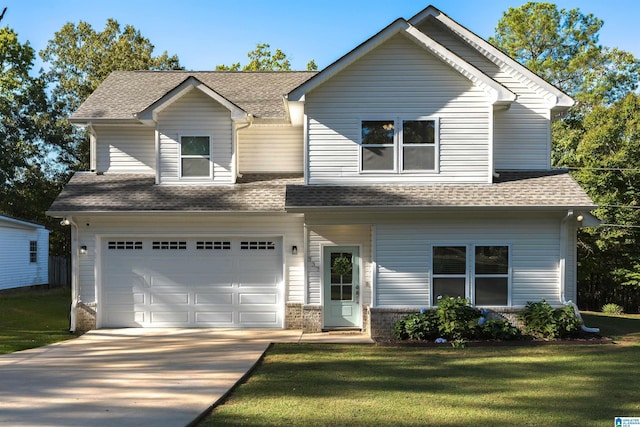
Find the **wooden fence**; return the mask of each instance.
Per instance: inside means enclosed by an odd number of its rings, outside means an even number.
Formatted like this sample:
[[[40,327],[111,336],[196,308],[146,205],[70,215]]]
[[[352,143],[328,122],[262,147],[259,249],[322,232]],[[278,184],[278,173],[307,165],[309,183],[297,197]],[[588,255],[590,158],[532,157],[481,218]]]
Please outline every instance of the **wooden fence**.
[[[69,257],[57,256],[49,256],[49,287],[65,286],[69,287],[71,284],[71,261]]]

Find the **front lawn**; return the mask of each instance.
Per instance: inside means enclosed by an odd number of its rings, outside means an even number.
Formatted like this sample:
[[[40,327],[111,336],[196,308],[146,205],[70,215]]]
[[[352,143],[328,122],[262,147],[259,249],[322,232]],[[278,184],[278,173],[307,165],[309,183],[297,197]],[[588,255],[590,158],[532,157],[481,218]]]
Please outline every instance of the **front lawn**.
[[[76,336],[69,333],[70,290],[66,288],[56,288],[54,289],[19,289],[0,292],[0,354],[4,354],[37,347],[72,338]]]
[[[454,349],[449,346],[424,348],[408,347],[381,347],[370,345],[279,344],[272,347],[263,361],[247,382],[235,389],[226,403],[217,407],[201,426],[275,426],[290,425],[321,426],[458,426],[522,425],[527,426],[611,426],[615,416],[640,416],[640,389],[636,381],[640,376],[640,316],[610,317],[594,314],[584,316],[588,326],[601,326],[605,333],[614,332],[623,344],[480,347]]]

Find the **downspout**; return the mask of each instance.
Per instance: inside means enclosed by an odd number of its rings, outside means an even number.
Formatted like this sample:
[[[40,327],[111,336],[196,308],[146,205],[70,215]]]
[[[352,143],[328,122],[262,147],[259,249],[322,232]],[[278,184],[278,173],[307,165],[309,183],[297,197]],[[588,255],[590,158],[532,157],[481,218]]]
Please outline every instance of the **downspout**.
[[[239,172],[239,131],[251,127],[253,123],[254,117],[252,114],[247,114],[246,119],[247,117],[247,123],[239,127],[235,126],[234,140],[235,139],[233,146],[234,146],[234,154],[233,152],[234,159],[233,163],[235,168],[235,177],[237,178],[243,176]]]
[[[588,327],[584,323],[584,321],[576,304],[571,301],[566,301],[565,296],[566,274],[566,259],[567,253],[568,231],[568,221],[575,216],[573,210],[568,210],[567,215],[561,220],[561,244],[560,275],[560,285],[561,289],[560,298],[562,302],[565,306],[569,306],[573,308],[576,317],[579,321],[581,329],[585,332],[592,333],[599,333],[601,329]],[[580,215],[577,220],[581,220]]]
[[[78,227],[71,217],[66,217],[61,221],[61,225],[71,225],[71,243],[72,247],[71,256],[72,271],[71,280],[71,298],[70,321],[69,331],[72,333],[76,331],[77,317],[76,312],[79,299],[79,289],[78,285],[79,271],[79,260],[78,231]]]

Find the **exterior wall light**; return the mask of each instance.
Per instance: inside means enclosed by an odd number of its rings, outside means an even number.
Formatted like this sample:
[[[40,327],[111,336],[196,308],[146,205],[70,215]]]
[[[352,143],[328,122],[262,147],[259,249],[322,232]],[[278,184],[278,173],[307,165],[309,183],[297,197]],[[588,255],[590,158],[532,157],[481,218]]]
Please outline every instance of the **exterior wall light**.
[[[292,246],[292,252],[291,250],[292,255],[297,255],[298,251],[298,250],[297,246],[293,245],[295,246]]]
[[[81,247],[80,245],[80,254],[82,255],[86,255],[88,253],[88,249],[86,245],[82,245]]]

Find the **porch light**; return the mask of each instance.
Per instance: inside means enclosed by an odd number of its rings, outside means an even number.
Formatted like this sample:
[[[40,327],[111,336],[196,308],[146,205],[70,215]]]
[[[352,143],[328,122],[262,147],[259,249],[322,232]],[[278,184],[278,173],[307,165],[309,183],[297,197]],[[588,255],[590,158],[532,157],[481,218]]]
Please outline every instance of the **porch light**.
[[[82,245],[81,247],[80,245],[80,254],[82,255],[86,255],[88,251],[88,249],[86,245]]]
[[[60,225],[65,226],[71,225],[70,224],[70,220],[67,218],[65,218],[60,221]]]
[[[298,250],[297,246],[293,245],[295,246],[292,246],[292,252],[291,250],[292,255],[297,255],[298,251]]]

